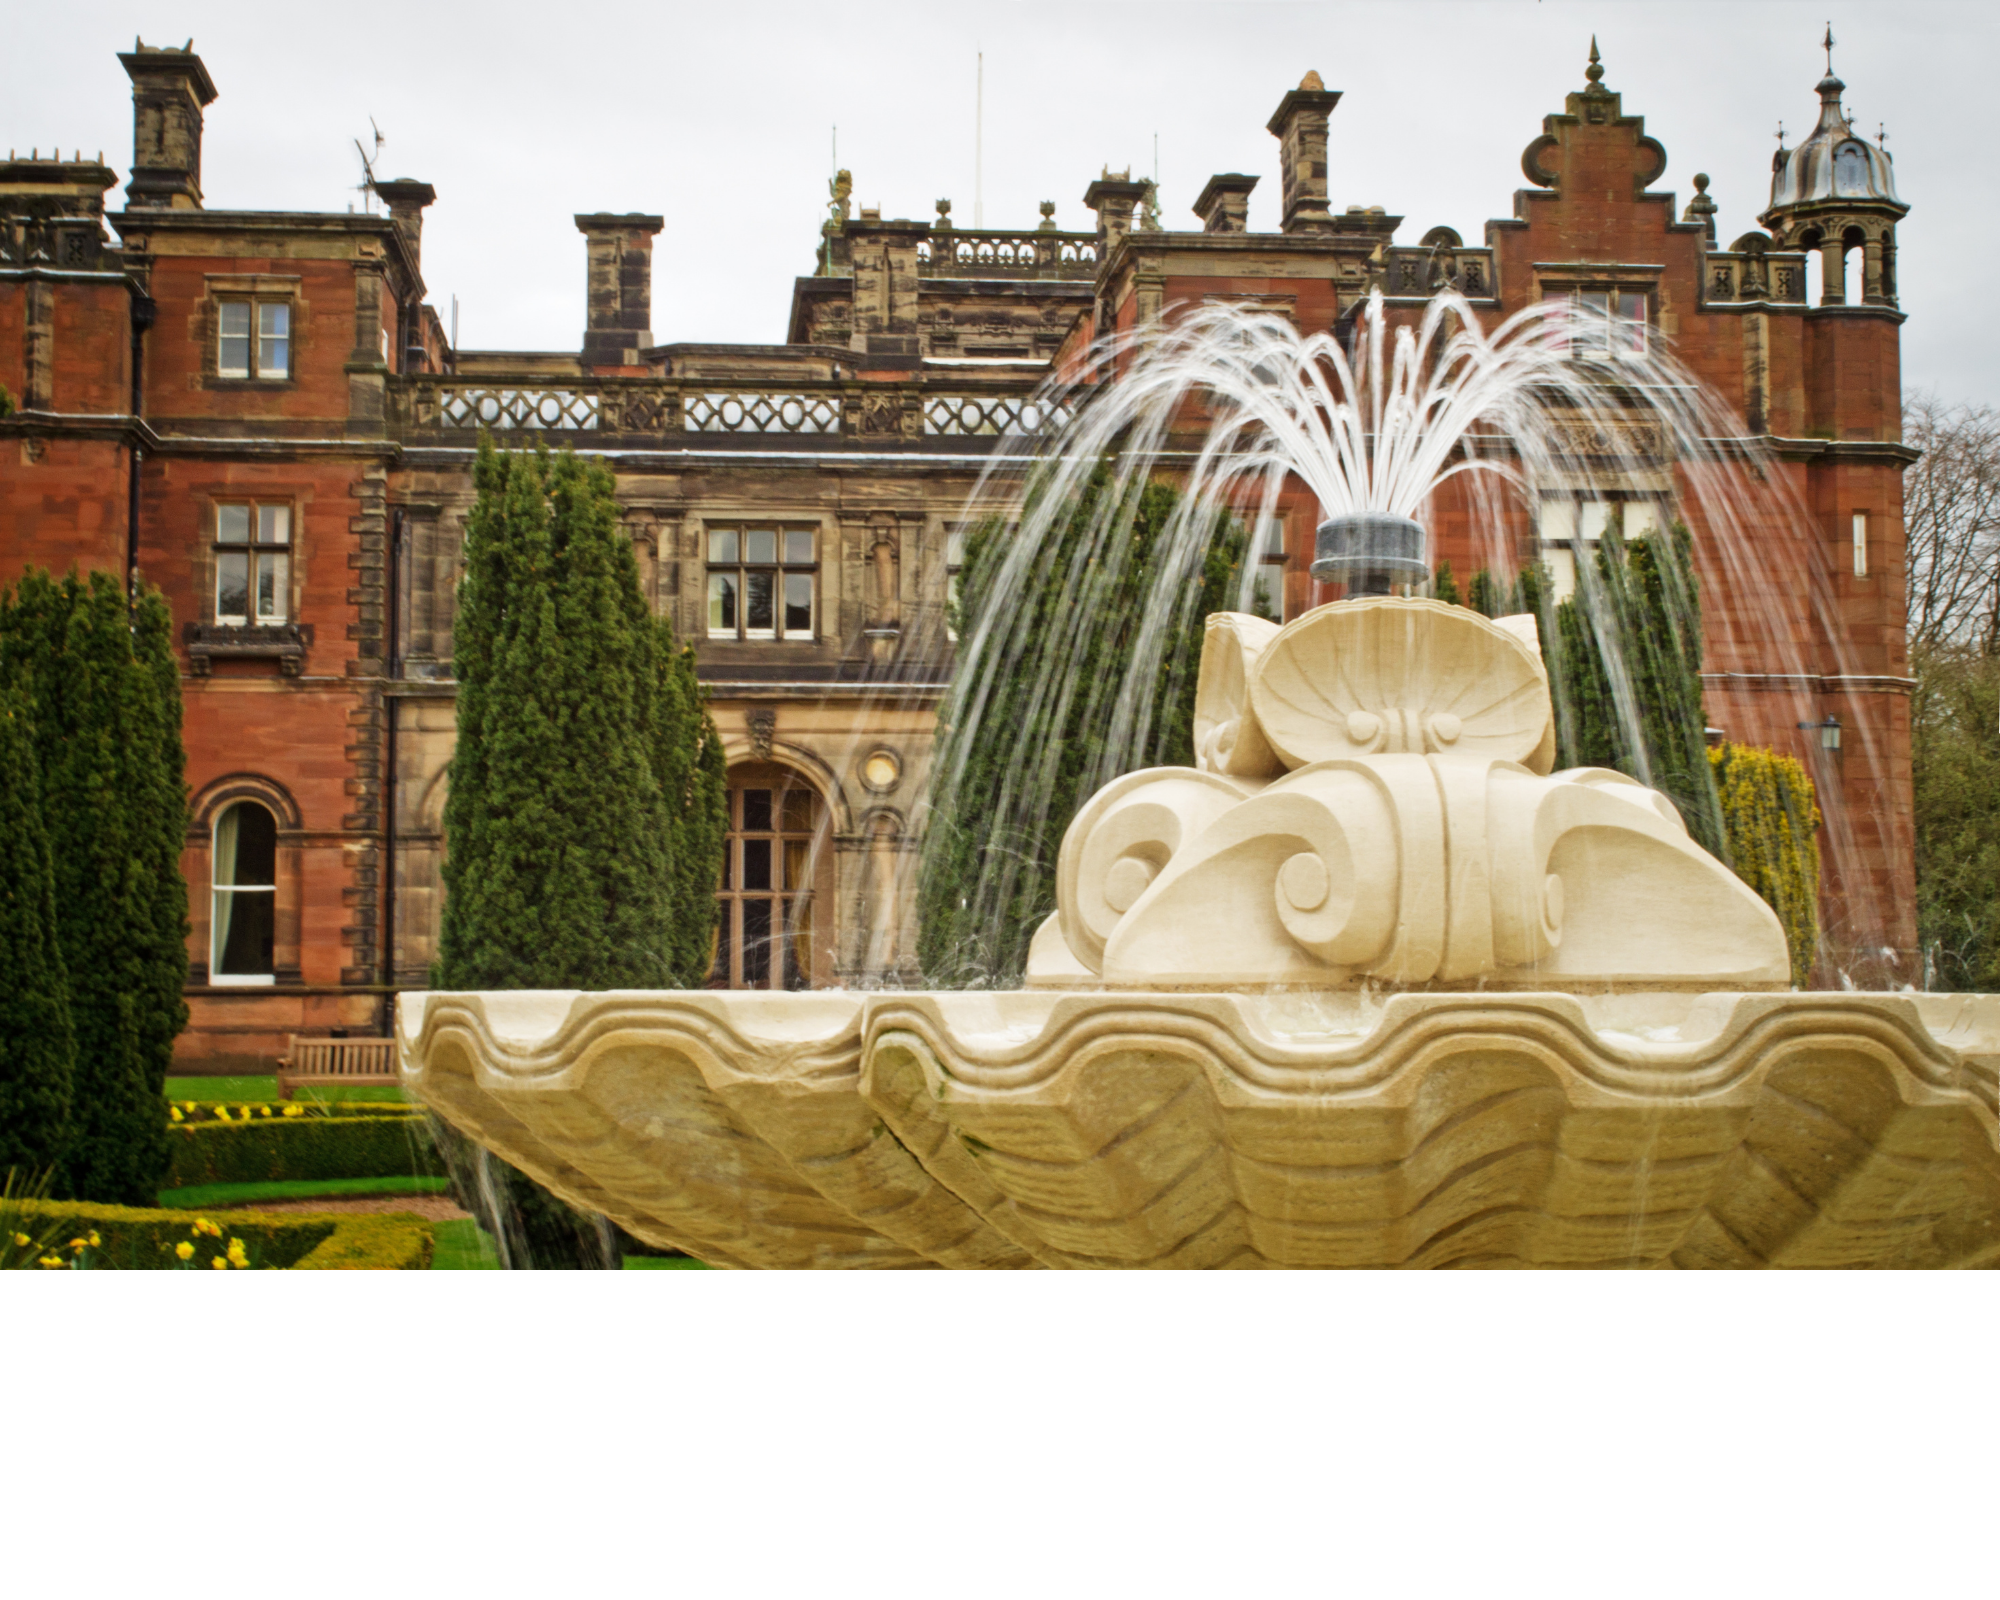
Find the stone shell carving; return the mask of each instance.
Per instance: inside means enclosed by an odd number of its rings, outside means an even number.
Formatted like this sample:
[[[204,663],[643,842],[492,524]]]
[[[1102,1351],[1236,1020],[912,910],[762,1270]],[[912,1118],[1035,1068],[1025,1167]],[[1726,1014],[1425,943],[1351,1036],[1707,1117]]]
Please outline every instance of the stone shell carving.
[[[1538,655],[1515,635],[1469,610],[1435,601],[1383,597],[1319,607],[1283,629],[1262,649],[1251,677],[1250,698],[1262,735],[1289,768],[1329,758],[1396,754],[1449,753],[1463,758],[1524,762],[1549,772],[1553,755],[1548,687]]]
[[[1554,776],[1551,697],[1529,616],[1494,621],[1438,602],[1374,598],[1321,607],[1282,629],[1240,614],[1211,618],[1205,638],[1195,726],[1201,768],[1136,772],[1109,785],[1075,817],[1058,858],[1057,912],[1030,948],[1028,983],[1038,987],[1216,988],[1468,985],[1569,989],[1624,983],[1751,988],[1784,987],[1790,967],[1778,919],[1744,883],[1693,842],[1672,802],[1616,772],[1581,769]]]
[[[2000,997],[1863,994],[1534,995],[1201,995],[612,993],[404,994],[398,1008],[404,1082],[426,1105],[569,1200],[719,1267],[1903,1267],[2000,1265],[2000,1156],[1993,1103],[2000,1070]]]

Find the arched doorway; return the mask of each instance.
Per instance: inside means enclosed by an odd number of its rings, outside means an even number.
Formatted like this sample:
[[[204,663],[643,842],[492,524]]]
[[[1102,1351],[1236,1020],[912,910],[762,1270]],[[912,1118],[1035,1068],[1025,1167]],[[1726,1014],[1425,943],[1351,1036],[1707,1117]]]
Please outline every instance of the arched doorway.
[[[720,916],[710,988],[805,989],[830,982],[832,967],[833,858],[828,808],[819,793],[800,773],[774,763],[756,762],[733,766],[728,775],[729,830],[722,881],[718,893]]]

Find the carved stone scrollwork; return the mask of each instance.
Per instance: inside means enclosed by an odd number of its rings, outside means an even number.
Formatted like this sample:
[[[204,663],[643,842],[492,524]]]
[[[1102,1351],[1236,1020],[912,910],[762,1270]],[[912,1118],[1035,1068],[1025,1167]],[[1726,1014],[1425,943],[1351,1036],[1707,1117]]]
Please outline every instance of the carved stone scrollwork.
[[[775,730],[776,715],[771,709],[758,709],[749,713],[746,722],[753,758],[766,761],[771,757]]]
[[[1131,773],[1098,793],[1070,825],[1059,854],[1056,917],[1036,936],[1027,967],[1031,987],[1104,983],[1135,988],[1467,983],[1550,990],[1638,980],[1779,988],[1789,979],[1789,954],[1774,914],[1749,888],[1691,841],[1673,803],[1618,773],[1582,768],[1554,775],[1554,716],[1531,617],[1491,620],[1436,601],[1378,598],[1320,607],[1282,629],[1234,614],[1209,618],[1194,724],[1200,767]]]
[[[900,397],[895,395],[867,395],[859,402],[859,429],[865,435],[897,434],[901,430],[902,406]]]

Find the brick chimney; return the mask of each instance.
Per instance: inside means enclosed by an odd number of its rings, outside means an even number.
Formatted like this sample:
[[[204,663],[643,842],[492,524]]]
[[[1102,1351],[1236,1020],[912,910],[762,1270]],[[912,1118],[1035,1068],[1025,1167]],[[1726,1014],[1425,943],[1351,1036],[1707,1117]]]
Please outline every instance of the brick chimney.
[[[374,191],[388,204],[391,219],[408,250],[413,266],[421,274],[421,237],[424,209],[436,200],[434,186],[408,177],[375,182]]]
[[[650,315],[652,240],[664,227],[663,215],[598,213],[574,216],[575,224],[586,237],[588,257],[587,327],[583,337],[582,356],[586,367],[640,366],[640,351],[654,344]]]
[[[118,56],[133,82],[135,127],[132,177],[127,187],[128,205],[134,209],[201,209],[202,199],[200,180],[203,110],[218,94],[200,58],[192,53],[192,40],[182,49],[148,47],[135,38],[135,51]]]
[[[1128,169],[1115,176],[1106,167],[1100,178],[1089,185],[1084,196],[1084,204],[1096,214],[1100,266],[1109,259],[1116,247],[1132,230],[1132,218],[1136,206],[1150,187],[1144,180],[1131,180]]]
[[[1259,180],[1256,176],[1241,174],[1215,174],[1207,183],[1192,208],[1203,223],[1205,233],[1242,233],[1247,231],[1247,199]]]
[[[1338,102],[1341,91],[1327,91],[1317,72],[1308,72],[1298,88],[1287,93],[1266,128],[1281,141],[1283,232],[1315,234],[1334,232],[1334,222],[1328,207],[1327,131],[1329,115]]]

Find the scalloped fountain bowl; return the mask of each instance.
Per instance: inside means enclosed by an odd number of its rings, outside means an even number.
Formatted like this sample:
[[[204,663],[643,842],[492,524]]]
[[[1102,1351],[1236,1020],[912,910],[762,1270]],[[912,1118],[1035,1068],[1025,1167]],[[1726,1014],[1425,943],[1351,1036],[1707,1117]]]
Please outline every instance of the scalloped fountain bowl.
[[[1101,790],[1070,824],[1058,869],[1058,909],[1035,937],[1024,991],[933,993],[408,993],[398,1008],[404,1082],[440,1116],[572,1202],[715,1265],[765,1267],[2000,1266],[2000,996],[1788,992],[1784,937],[1768,907],[1688,838],[1670,801],[1613,772],[1553,772],[1549,698],[1528,618],[1492,621],[1429,601],[1374,598],[1319,608],[1284,628],[1233,614],[1210,618],[1196,711],[1197,768],[1132,773]]]

